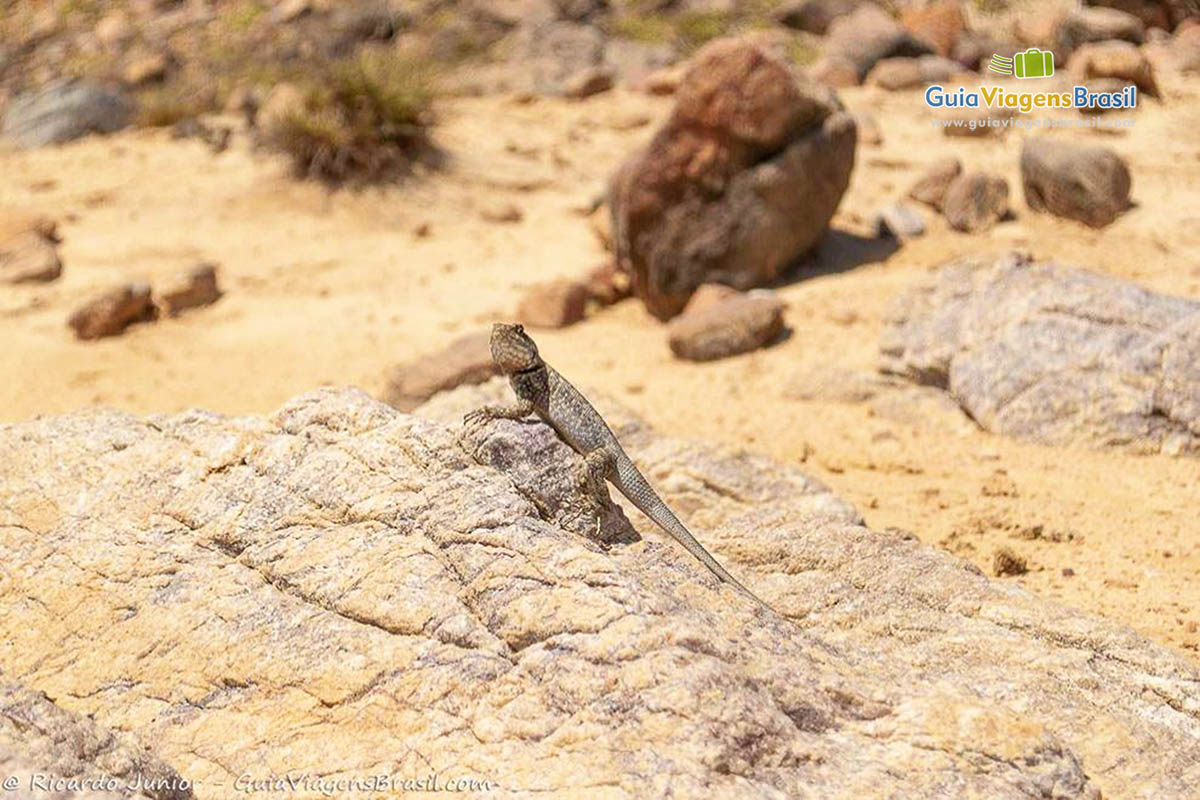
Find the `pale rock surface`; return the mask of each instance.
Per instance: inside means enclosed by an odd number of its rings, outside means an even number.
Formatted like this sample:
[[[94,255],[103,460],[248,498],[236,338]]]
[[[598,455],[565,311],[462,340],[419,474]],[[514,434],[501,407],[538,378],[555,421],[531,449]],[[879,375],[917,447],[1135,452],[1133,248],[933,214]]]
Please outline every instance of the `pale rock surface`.
[[[609,548],[570,530],[561,511],[578,505],[575,457],[544,424],[497,420],[461,446],[457,436],[462,412],[509,394],[500,380],[437,397],[417,416],[400,414],[356,391],[324,390],[299,397],[268,417],[229,418],[196,410],[144,419],[99,409],[0,427],[0,657],[12,678],[112,730],[133,731],[205,798],[229,798],[234,776],[308,769],[333,778],[375,774],[469,776],[498,783],[497,796],[736,798],[871,797],[1015,798],[1192,797],[1200,776],[1200,672],[1141,636],[989,579],[946,553],[865,528],[855,510],[794,468],[724,447],[668,440],[594,396],[636,462],[714,554],[789,619],[766,612],[719,583],[635,511],[627,517],[645,539],[636,542],[610,508],[602,531]]]
[[[883,370],[946,390],[985,430],[1050,444],[1117,448],[1138,453],[1200,454],[1200,301],[1158,294],[1121,280],[1052,263],[1034,263],[1019,253],[967,257],[943,266],[930,280],[900,296],[889,316],[881,347]]]
[[[186,800],[193,797],[192,789],[186,780],[152,754],[131,735],[115,733],[80,715],[65,710],[47,697],[8,680],[0,672],[0,774],[6,779],[17,778],[19,788],[4,790],[5,800],[64,800],[68,798]]]

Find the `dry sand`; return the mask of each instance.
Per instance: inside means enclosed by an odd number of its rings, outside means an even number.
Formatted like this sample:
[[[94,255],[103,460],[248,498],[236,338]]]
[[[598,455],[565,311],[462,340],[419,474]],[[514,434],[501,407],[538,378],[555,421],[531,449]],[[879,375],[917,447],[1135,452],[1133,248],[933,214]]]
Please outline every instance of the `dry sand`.
[[[0,151],[0,212],[46,213],[60,222],[64,277],[50,286],[0,287],[0,420],[19,420],[100,403],[142,414],[200,407],[231,413],[270,412],[288,397],[323,384],[353,384],[378,395],[389,367],[510,314],[524,286],[550,278],[578,275],[606,257],[583,212],[619,159],[646,139],[671,102],[619,90],[580,104],[545,100],[525,106],[501,97],[452,100],[442,106],[438,139],[452,157],[447,171],[384,190],[333,193],[290,180],[281,161],[252,151],[243,137],[221,156],[162,132],[140,131],[29,152]],[[872,414],[867,404],[795,401],[783,392],[794,373],[813,368],[872,371],[883,317],[892,297],[937,264],[962,253],[1013,247],[1136,281],[1160,291],[1200,298],[1200,82],[1166,78],[1164,103],[1146,100],[1130,132],[1058,131],[1049,135],[1107,144],[1129,159],[1136,207],[1102,232],[1027,212],[1020,194],[1017,153],[1025,132],[1013,131],[1003,140],[947,139],[931,126],[919,94],[857,89],[841,92],[850,110],[872,112],[883,130],[884,145],[860,147],[855,173],[828,240],[783,292],[793,336],[768,350],[714,364],[692,365],[671,359],[663,328],[631,300],[568,330],[538,334],[546,358],[577,383],[611,392],[667,434],[726,442],[799,463],[861,509],[871,527],[904,529],[990,570],[993,551],[1007,544],[1029,560],[1030,573],[1012,579],[1036,592],[1123,622],[1200,660],[1200,580],[1199,461],[1038,447],[947,424],[943,417],[897,421]],[[902,194],[929,161],[948,154],[1008,178],[1017,217],[984,235],[957,234],[930,213],[928,234],[898,250],[862,235],[874,210]],[[160,281],[200,260],[218,261],[227,295],[217,305],[94,343],[75,342],[65,324],[68,311],[97,290],[134,277]],[[484,222],[481,208],[514,201],[525,213],[516,225]]]

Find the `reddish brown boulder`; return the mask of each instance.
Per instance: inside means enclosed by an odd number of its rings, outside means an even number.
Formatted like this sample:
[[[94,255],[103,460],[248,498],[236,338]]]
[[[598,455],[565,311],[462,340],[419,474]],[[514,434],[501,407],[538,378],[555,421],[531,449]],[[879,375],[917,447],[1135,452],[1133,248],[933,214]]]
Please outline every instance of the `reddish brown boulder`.
[[[663,320],[678,314],[699,284],[716,281],[744,290],[770,281],[819,240],[845,191],[854,161],[855,124],[830,91],[793,75],[789,67],[744,40],[730,39],[710,43],[695,58],[677,94],[675,109],[647,147],[626,161],[609,182],[614,238],[620,266],[632,275],[634,291],[651,313]]]
[[[88,340],[121,334],[131,323],[153,319],[156,313],[151,298],[150,286],[143,283],[130,283],[113,289],[96,297],[75,311],[68,319],[68,324],[74,331],[77,339]]]

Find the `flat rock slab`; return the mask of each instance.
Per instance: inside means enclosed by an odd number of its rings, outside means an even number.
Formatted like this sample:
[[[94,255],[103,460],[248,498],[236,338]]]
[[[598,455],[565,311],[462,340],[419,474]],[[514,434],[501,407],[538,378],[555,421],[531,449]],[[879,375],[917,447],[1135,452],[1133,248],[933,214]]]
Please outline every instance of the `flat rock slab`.
[[[490,780],[495,796],[738,798],[873,797],[1192,797],[1200,779],[1200,670],[1118,625],[1068,610],[987,577],[946,553],[866,529],[854,509],[798,470],[744,452],[663,438],[604,402],[599,404],[639,465],[714,555],[788,619],[767,612],[717,581],[637,513],[607,515],[602,526],[633,524],[637,534],[606,546],[557,522],[558,510],[579,500],[572,480],[579,460],[540,422],[495,421],[460,443],[462,412],[509,392],[502,379],[438,396],[413,417],[351,391],[326,390],[299,397],[268,417],[231,418],[198,411],[144,419],[98,409],[0,427],[0,659],[12,678],[110,729],[134,733],[205,798],[228,798],[240,774],[264,778],[302,770],[333,779],[380,774]]]
[[[967,257],[941,267],[930,280],[901,296],[890,314],[881,345],[882,370],[946,390],[986,430],[1048,444],[1117,448],[1137,453],[1200,454],[1200,301],[1154,293],[1125,281],[1052,263],[1034,263],[1019,253]]]

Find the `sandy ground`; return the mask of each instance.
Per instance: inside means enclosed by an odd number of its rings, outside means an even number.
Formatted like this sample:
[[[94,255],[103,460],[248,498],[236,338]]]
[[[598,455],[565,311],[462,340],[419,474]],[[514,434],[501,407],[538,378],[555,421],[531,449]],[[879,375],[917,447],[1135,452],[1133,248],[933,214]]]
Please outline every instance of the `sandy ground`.
[[[524,286],[553,277],[578,275],[606,257],[583,212],[619,159],[648,137],[671,101],[619,91],[582,103],[543,101],[524,106],[502,97],[450,100],[442,108],[438,138],[452,158],[446,171],[385,190],[333,193],[289,180],[281,161],[252,151],[244,138],[216,157],[195,141],[171,141],[165,132],[143,131],[30,152],[0,152],[0,212],[45,212],[60,221],[65,276],[52,285],[0,288],[0,420],[20,420],[102,403],[142,414],[200,407],[233,413],[268,412],[293,395],[323,384],[352,384],[378,394],[389,368],[510,313]],[[714,364],[693,365],[671,359],[663,328],[631,300],[570,329],[537,335],[545,356],[576,383],[611,392],[667,434],[727,442],[799,463],[861,509],[871,527],[904,529],[990,569],[993,551],[1006,544],[1030,560],[1031,572],[1013,579],[1038,593],[1119,620],[1200,660],[1200,521],[1197,510],[1200,461],[1047,448],[1018,443],[934,418],[900,422],[872,414],[868,405],[790,400],[784,390],[794,374],[815,368],[873,371],[883,316],[894,295],[936,265],[959,254],[1015,246],[1177,294],[1200,298],[1200,81],[1165,78],[1166,102],[1146,101],[1129,132],[1061,131],[1048,134],[1111,145],[1130,161],[1137,207],[1102,232],[1030,213],[1020,197],[1017,152],[1025,132],[1013,131],[1004,140],[946,139],[932,125],[918,93],[890,94],[865,87],[841,93],[849,109],[874,113],[886,141],[863,148],[830,237],[783,292],[793,336],[771,349]],[[948,153],[1009,179],[1016,218],[981,236],[958,235],[927,213],[928,235],[899,249],[862,237],[873,210],[904,192],[927,163]],[[216,306],[93,343],[75,342],[64,323],[70,309],[102,287],[133,278],[161,281],[202,259],[219,262],[227,294]],[[481,208],[514,201],[525,213],[516,225],[484,222]]]

